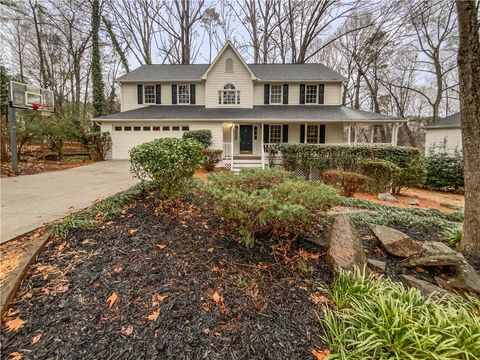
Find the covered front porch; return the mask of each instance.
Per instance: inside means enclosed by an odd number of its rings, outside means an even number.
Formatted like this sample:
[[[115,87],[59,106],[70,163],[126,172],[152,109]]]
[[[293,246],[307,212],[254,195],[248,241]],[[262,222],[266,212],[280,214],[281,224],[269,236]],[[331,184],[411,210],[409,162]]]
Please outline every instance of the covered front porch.
[[[279,154],[274,154],[273,149],[281,143],[298,143],[317,144],[362,146],[383,145],[397,146],[398,132],[401,122],[385,123],[389,126],[390,142],[377,142],[375,138],[375,126],[380,125],[378,121],[374,122],[292,122],[223,122],[223,166],[233,171],[238,171],[242,168],[264,168],[272,165],[272,154],[275,159],[275,163],[281,163],[281,158]],[[366,131],[370,134],[367,140],[365,135]],[[362,129],[361,136],[359,129]]]

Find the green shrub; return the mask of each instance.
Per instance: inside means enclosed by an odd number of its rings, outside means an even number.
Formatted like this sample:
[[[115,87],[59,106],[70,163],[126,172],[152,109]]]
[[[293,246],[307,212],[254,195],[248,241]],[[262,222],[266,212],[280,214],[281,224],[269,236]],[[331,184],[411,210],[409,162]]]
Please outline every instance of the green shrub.
[[[131,172],[139,179],[151,181],[158,192],[159,197],[163,199],[170,199],[178,195],[191,183],[194,172],[204,163],[205,159],[202,146],[198,141],[191,139],[182,139],[171,138],[167,139],[158,139],[142,144],[131,149],[129,153],[131,161]]]
[[[361,173],[369,177],[365,187],[366,192],[377,194],[390,191],[394,183],[400,175],[401,171],[400,167],[389,161],[377,159],[364,159],[360,164]]]
[[[211,146],[212,144],[212,135],[211,130],[203,129],[201,130],[193,130],[184,132],[183,137],[185,139],[192,139],[196,140],[202,144],[204,148],[205,149]]]
[[[400,167],[401,172],[393,185],[393,191],[398,192],[404,187],[421,186],[425,180],[426,174],[426,166],[422,152],[418,148],[389,146],[381,145],[369,146],[330,145],[318,144],[280,144],[279,149],[283,158],[283,165],[286,170],[293,171],[297,169],[302,170],[304,174],[310,174],[312,170],[316,169],[322,172],[329,169],[356,172],[360,171],[360,163],[365,159],[379,159],[389,161]]]
[[[309,230],[318,220],[318,216],[331,207],[337,199],[335,190],[325,185],[291,178],[284,171],[269,169],[267,170],[253,170],[243,171],[237,175],[229,173],[219,173],[209,175],[209,180],[204,186],[204,190],[213,198],[217,213],[223,218],[235,223],[247,247],[252,247],[259,238],[277,240],[294,240]]]
[[[435,153],[431,152],[427,158],[427,174],[424,186],[426,188],[434,190],[457,192],[462,193],[464,186],[463,161],[462,155],[457,150],[453,154],[445,153]]]
[[[341,189],[341,195],[348,197],[353,196],[355,192],[366,184],[368,177],[364,175],[352,172],[343,171],[339,170],[328,170],[323,172],[322,177],[322,181],[327,184],[337,187]]]
[[[442,241],[446,244],[453,247],[457,246],[462,240],[463,238],[463,226],[460,225],[458,226],[446,229],[443,233],[443,237]]]
[[[222,150],[212,149],[204,149],[203,152],[206,157],[205,163],[204,166],[206,170],[210,172],[214,170],[217,164],[222,160],[222,156],[223,152]]]
[[[89,150],[91,159],[96,161],[105,160],[106,156],[111,151],[112,143],[111,136],[109,132],[103,132],[95,131],[84,134],[89,144],[86,145]]]
[[[325,309],[324,316],[320,321],[324,331],[323,339],[332,351],[331,358],[352,359],[478,359],[480,355],[480,308],[478,299],[470,298],[466,300],[454,295],[449,295],[441,301],[422,296],[417,289],[406,289],[400,284],[387,279],[376,279],[374,275],[367,276],[358,272],[341,272],[327,291],[328,296],[332,299],[333,307]]]

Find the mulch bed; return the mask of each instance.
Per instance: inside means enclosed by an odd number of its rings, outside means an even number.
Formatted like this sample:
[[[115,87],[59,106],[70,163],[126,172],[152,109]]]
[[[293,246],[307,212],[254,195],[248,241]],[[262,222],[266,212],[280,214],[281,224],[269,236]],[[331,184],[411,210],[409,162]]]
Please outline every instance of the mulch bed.
[[[25,359],[61,358],[66,359],[136,359],[151,358],[174,359],[312,359],[311,349],[324,349],[317,313],[321,315],[321,287],[331,282],[331,274],[325,263],[321,248],[300,242],[296,257],[289,262],[274,260],[269,248],[247,250],[236,236],[236,230],[215,216],[208,201],[197,195],[189,195],[182,201],[168,206],[159,204],[150,198],[140,200],[128,207],[117,220],[103,224],[101,229],[75,232],[67,241],[59,240],[52,241],[29,272],[21,287],[5,320],[20,319],[26,322],[16,331],[1,330],[2,357],[18,353]]]
[[[64,161],[56,161],[40,160],[20,162],[18,168],[19,175],[31,175],[46,172],[52,171],[63,170],[76,167],[93,163],[93,161],[85,158],[78,159],[71,159]],[[1,163],[0,169],[1,177],[7,177],[16,176],[11,169],[11,164],[8,162],[4,163]]]

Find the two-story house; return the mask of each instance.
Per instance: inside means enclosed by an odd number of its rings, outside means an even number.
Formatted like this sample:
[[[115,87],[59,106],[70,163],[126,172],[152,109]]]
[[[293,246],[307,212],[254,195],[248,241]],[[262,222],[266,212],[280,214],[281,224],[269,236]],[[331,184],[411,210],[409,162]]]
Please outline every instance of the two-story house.
[[[352,127],[387,123],[392,126],[392,144],[396,144],[397,130],[403,120],[376,113],[352,109],[341,105],[343,84],[346,80],[343,76],[321,64],[248,64],[229,41],[211,64],[173,65],[144,65],[117,79],[121,87],[121,112],[93,119],[100,124],[102,131],[110,131],[112,138],[111,159],[128,159],[128,151],[136,145],[158,138],[181,137],[185,131],[199,129],[210,129],[213,136],[213,148],[223,149],[223,166],[232,169],[242,167],[266,167],[265,155],[272,144],[285,143],[345,143],[356,144],[358,131],[352,131]]]

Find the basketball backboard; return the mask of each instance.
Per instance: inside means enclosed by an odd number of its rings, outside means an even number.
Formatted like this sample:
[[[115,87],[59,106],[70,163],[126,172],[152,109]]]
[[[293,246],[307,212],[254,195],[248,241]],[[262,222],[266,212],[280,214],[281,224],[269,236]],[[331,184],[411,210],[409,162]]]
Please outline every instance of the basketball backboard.
[[[52,90],[40,88],[36,86],[13,81],[11,81],[10,84],[11,106],[15,108],[30,109],[48,112],[54,112],[54,95]]]

